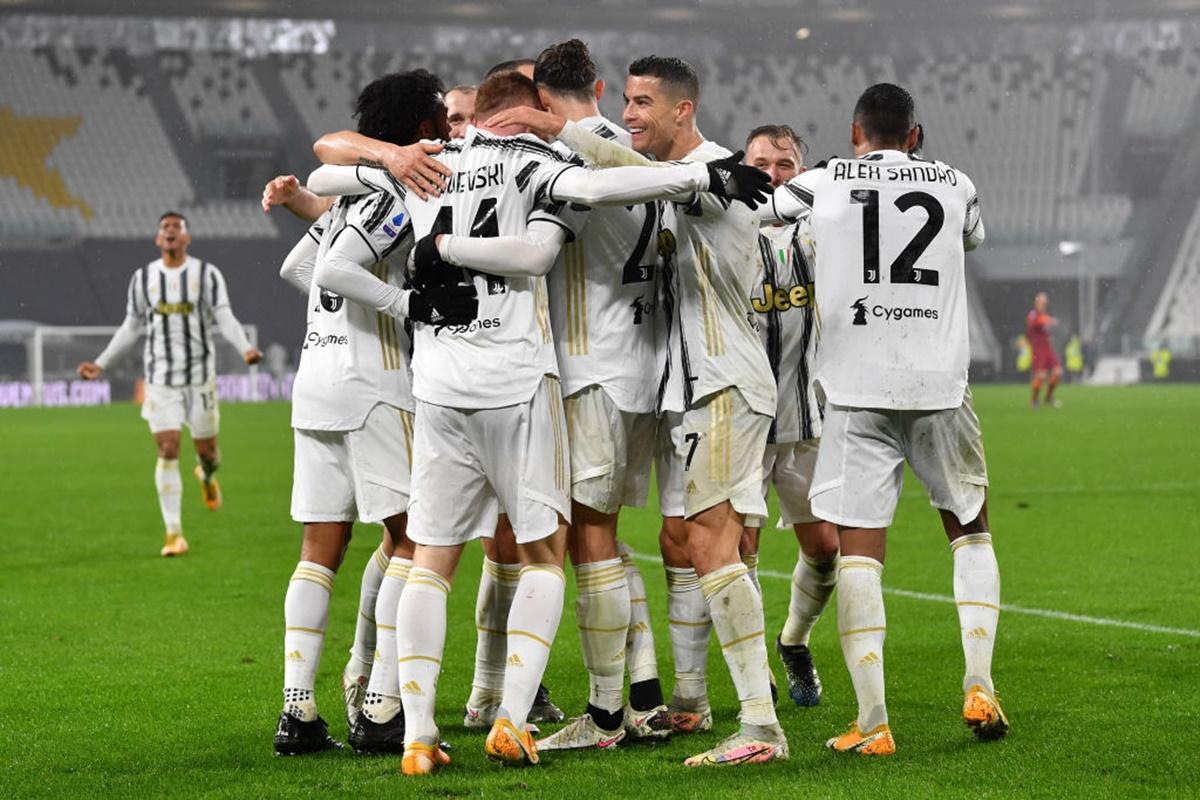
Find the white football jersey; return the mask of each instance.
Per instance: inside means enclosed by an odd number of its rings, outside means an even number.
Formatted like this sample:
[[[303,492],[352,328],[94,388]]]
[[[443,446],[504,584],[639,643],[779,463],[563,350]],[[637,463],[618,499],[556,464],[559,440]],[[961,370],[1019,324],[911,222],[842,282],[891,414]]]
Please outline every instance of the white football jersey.
[[[204,385],[215,377],[215,353],[212,338],[216,312],[230,304],[225,281],[220,271],[211,264],[189,256],[181,267],[166,267],[161,258],[135,271],[127,290],[127,314],[144,321],[146,338],[143,351],[145,380],[149,384],[172,387]]]
[[[806,214],[798,223],[762,226],[759,239],[759,269],[750,303],[758,317],[758,328],[777,385],[777,403],[775,417],[767,440],[771,443],[790,443],[819,437],[821,430],[821,411],[814,392],[812,377],[819,336],[819,329],[814,296],[815,255],[811,228]]]
[[[587,223],[576,240],[564,245],[548,278],[551,317],[564,396],[569,396],[595,384],[603,387],[621,411],[640,413],[654,412],[657,388],[655,327],[657,239],[659,204],[654,202],[628,207],[596,207],[587,214]],[[601,117],[590,117],[576,123],[588,130],[630,147],[630,134]]]
[[[665,203],[662,227],[667,229],[659,244],[663,261],[661,325],[667,328],[659,406],[664,411],[681,411],[708,396],[730,386],[738,388],[753,411],[773,417],[776,407],[776,392],[771,367],[759,336],[750,301],[758,262],[759,214],[739,202],[729,201],[701,192],[689,203]],[[687,161],[710,161],[731,155],[730,151],[706,140],[682,160]]]
[[[499,277],[468,270],[479,293],[478,318],[467,325],[415,325],[414,358],[414,395],[423,402],[458,408],[496,408],[529,401],[546,375],[558,376],[545,277]],[[529,134],[500,138],[470,126],[463,140],[451,142],[435,157],[453,170],[441,197],[424,202],[408,197],[417,239],[433,231],[471,237],[523,236],[529,220],[545,220],[563,227],[571,240],[586,221],[586,210],[549,201],[550,193],[557,176],[580,165]]]
[[[411,342],[403,321],[320,288],[314,279],[308,296],[308,323],[292,395],[292,426],[297,429],[342,431],[360,429],[373,407],[381,403],[410,411],[414,410],[411,381]],[[379,260],[364,266],[383,281],[402,288],[406,282],[405,265],[413,243],[412,224],[400,192],[380,191],[368,194],[342,197],[314,224],[309,234],[319,238],[318,263],[335,247],[341,236],[362,237]]]
[[[961,405],[967,381],[969,348],[963,253],[983,240],[976,188],[965,174],[941,162],[928,162],[898,151],[880,150],[855,159],[832,159],[826,168],[807,171],[774,191],[769,213],[788,222],[810,210],[817,255],[816,287],[822,339],[817,361],[816,380],[827,401],[842,406],[896,409],[946,409]]]

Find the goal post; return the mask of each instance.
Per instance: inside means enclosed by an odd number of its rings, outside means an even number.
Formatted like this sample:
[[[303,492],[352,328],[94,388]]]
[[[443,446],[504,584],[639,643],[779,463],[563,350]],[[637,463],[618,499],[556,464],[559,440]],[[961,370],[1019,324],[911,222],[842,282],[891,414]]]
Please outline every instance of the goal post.
[[[117,330],[117,326],[38,326],[33,329],[27,345],[28,378],[32,392],[32,406],[46,405],[46,387],[50,381],[76,381],[75,369],[78,363],[95,358]],[[219,333],[213,337],[216,348],[217,373],[245,372],[248,378],[250,400],[259,401],[258,365],[245,365],[243,358]],[[133,381],[141,377],[136,346],[131,348],[113,368],[114,373]],[[251,345],[258,346],[258,330],[254,324],[244,324],[243,328]]]

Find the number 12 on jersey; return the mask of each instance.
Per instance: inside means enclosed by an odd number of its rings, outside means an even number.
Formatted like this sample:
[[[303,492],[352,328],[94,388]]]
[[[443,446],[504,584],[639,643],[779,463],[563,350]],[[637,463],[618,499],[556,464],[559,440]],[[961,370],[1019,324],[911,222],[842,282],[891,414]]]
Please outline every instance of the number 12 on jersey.
[[[917,206],[927,211],[927,220],[891,264],[889,270],[891,283],[939,286],[939,276],[936,270],[915,268],[917,261],[942,228],[945,217],[943,208],[936,198],[926,192],[914,191],[905,193],[895,200],[894,205],[902,214]],[[879,244],[880,214],[879,191],[875,189],[851,189],[850,194],[850,203],[863,205],[863,279],[865,284],[878,284],[880,280],[880,265]]]

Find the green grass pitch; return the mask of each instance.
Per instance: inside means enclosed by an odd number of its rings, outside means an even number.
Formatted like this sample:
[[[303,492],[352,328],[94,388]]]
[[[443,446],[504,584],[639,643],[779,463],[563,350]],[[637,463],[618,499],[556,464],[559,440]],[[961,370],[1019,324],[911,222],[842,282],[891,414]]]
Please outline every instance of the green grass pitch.
[[[282,598],[298,555],[299,527],[288,518],[292,454],[287,405],[225,405],[222,431],[224,508],[214,515],[203,508],[185,456],[184,525],[193,551],[183,559],[160,559],[161,526],[152,484],[153,444],[134,407],[0,411],[3,539],[0,573],[0,797],[54,796],[375,797],[747,797],[1129,797],[1196,796],[1200,761],[1191,746],[1200,707],[1200,387],[1176,386],[1063,390],[1064,410],[1029,410],[1024,387],[977,388],[992,483],[990,512],[1008,605],[1182,630],[1167,632],[1010,611],[1001,616],[994,677],[1013,726],[1008,740],[976,743],[960,721],[961,655],[954,606],[903,592],[949,595],[952,564],[937,517],[910,475],[893,528],[884,580],[888,594],[887,689],[899,754],[883,762],[835,756],[821,746],[856,713],[838,645],[834,607],[814,632],[813,647],[826,687],[820,707],[800,710],[785,698],[778,709],[792,746],[789,762],[721,771],[690,771],[680,762],[733,729],[736,703],[725,667],[713,649],[708,673],[717,728],[710,734],[602,753],[548,754],[539,768],[520,770],[493,766],[482,754],[483,737],[460,728],[474,654],[473,604],[481,556],[470,547],[453,593],[438,720],[456,763],[431,780],[407,781],[398,772],[398,757],[366,758],[347,750],[291,760],[272,757],[271,739],[281,700]],[[337,737],[346,735],[337,680],[352,636],[361,570],[378,539],[377,528],[360,527],[335,588],[327,645],[318,683],[319,702]],[[546,681],[568,714],[581,711],[587,692],[569,596]],[[632,509],[623,515],[623,537],[642,553],[655,553],[658,525],[651,509]],[[790,532],[772,532],[764,539],[762,570],[790,573],[797,549]],[[763,578],[768,631],[773,638],[786,615],[788,582],[769,574]],[[665,589],[660,567],[643,563],[654,618],[665,620]],[[666,625],[655,628],[665,688],[670,689],[671,661]]]

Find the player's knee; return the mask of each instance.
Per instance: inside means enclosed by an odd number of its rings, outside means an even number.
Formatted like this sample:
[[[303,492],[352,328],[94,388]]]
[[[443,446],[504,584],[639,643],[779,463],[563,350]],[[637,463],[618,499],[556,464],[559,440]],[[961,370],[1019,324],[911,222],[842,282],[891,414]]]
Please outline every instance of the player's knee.
[[[177,460],[179,456],[179,444],[178,440],[174,440],[167,439],[157,441],[158,456],[163,459],[168,460]]]
[[[837,556],[839,552],[839,538],[835,526],[829,523],[820,522],[796,527],[801,549],[805,556],[818,562],[828,562]]]

